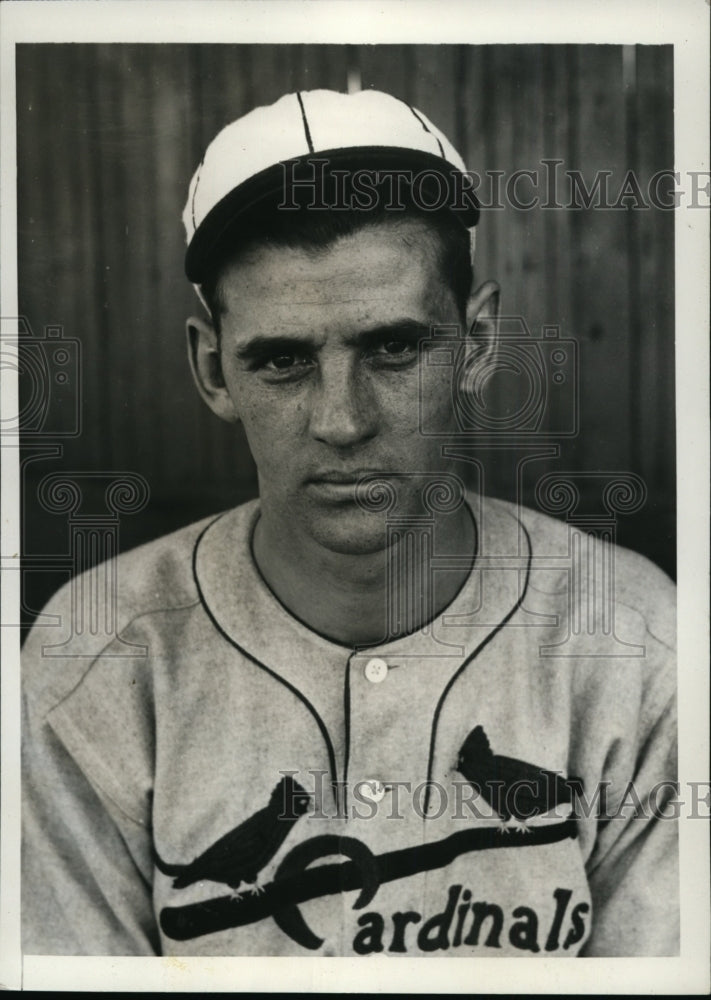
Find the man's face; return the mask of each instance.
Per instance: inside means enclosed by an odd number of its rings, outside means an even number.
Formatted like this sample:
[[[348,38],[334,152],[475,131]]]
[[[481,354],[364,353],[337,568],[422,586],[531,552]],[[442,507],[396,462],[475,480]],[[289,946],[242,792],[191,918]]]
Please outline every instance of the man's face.
[[[451,367],[423,363],[418,345],[433,325],[461,323],[452,292],[444,279],[431,241],[422,223],[408,220],[361,230],[318,252],[286,248],[259,248],[227,269],[222,282],[221,362],[224,381],[234,414],[242,420],[258,471],[262,516],[283,535],[300,534],[335,552],[358,554],[377,551],[387,544],[385,513],[366,509],[355,498],[355,485],[361,476],[375,473],[394,486],[399,500],[390,517],[421,512],[421,487],[448,464],[441,456],[441,439],[420,434],[420,407],[426,408],[428,425],[444,432],[454,429]]]

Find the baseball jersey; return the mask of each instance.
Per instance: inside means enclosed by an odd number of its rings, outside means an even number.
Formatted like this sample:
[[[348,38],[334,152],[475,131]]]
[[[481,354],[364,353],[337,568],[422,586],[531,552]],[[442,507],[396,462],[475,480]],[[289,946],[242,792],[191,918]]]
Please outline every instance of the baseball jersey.
[[[88,573],[71,581],[50,602],[23,650],[23,950],[27,953],[121,955],[482,956],[666,955],[678,953],[677,823],[670,817],[676,771],[674,585],[646,559],[534,511],[472,494],[467,499],[477,528],[472,570],[449,607],[414,631],[363,649],[348,647],[313,632],[284,608],[261,577],[250,550],[258,500],[196,524],[119,557],[115,566],[116,594],[92,595],[111,602],[109,635],[93,626],[86,600],[97,579]],[[407,621],[406,594],[392,611],[393,621]],[[434,551],[429,565],[434,574],[447,566]]]

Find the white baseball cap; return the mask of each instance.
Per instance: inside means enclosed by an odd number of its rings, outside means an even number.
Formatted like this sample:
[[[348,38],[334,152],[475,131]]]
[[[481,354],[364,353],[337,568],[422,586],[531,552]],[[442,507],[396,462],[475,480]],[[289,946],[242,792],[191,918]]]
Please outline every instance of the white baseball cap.
[[[313,197],[319,184],[317,207],[332,207],[331,201],[324,203],[326,186],[332,193],[336,175],[340,175],[340,203],[343,207],[344,178],[348,178],[350,197],[354,198],[353,176],[360,171],[375,173],[378,184],[388,174],[399,173],[412,193],[419,189],[425,209],[448,208],[454,212],[469,229],[479,220],[479,205],[463,160],[451,143],[419,110],[388,94],[368,89],[349,95],[324,89],[286,94],[273,104],[257,108],[223,128],[210,144],[192,178],[183,217],[187,240],[185,268],[188,279],[198,286],[218,261],[235,224],[248,211],[270,203],[286,209],[301,207],[293,201],[295,194]],[[367,205],[355,195],[357,208],[372,207]]]

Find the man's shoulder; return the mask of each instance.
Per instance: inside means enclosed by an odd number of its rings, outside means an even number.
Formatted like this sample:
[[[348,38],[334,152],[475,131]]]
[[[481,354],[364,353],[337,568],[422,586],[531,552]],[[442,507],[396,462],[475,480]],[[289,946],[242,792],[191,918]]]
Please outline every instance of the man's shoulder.
[[[238,507],[211,515],[122,553],[116,560],[117,597],[124,609],[135,605],[139,611],[146,611],[152,606],[159,608],[177,607],[195,600],[197,596],[193,570],[195,553],[201,538],[211,524],[229,515],[233,524],[245,512],[255,504],[251,501]]]
[[[178,611],[198,603],[199,597],[194,574],[195,551],[203,534],[210,525],[226,515],[222,513],[204,518],[136,547],[69,579],[51,598],[43,610],[28,637],[24,649],[26,653],[48,645],[54,647],[66,642],[67,655],[95,656],[136,619],[164,612]],[[227,512],[234,527],[247,518],[256,501],[251,501]],[[99,622],[99,628],[82,628],[79,636],[77,626],[93,615]]]
[[[524,529],[530,546],[532,573],[541,570],[551,573],[557,570],[573,584],[578,579],[581,586],[601,587],[611,580],[615,604],[625,606],[642,616],[651,632],[667,645],[675,645],[676,586],[667,574],[646,556],[612,542],[608,534],[598,533],[584,525],[566,521],[508,500],[486,498],[485,503],[500,516],[515,519]]]

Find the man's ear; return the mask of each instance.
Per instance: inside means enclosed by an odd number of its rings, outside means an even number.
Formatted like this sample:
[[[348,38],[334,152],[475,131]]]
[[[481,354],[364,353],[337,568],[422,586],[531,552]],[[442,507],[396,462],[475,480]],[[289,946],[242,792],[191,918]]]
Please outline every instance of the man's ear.
[[[219,338],[211,322],[200,317],[191,316],[186,323],[186,330],[189,362],[195,383],[202,398],[216,415],[227,422],[234,423],[239,419],[232,399],[226,387],[222,368]]]
[[[491,280],[487,280],[474,291],[470,295],[467,306],[466,315],[467,336],[475,350],[475,355],[482,360],[488,360],[494,356],[498,347],[499,329],[500,289],[497,283]]]
[[[473,405],[478,406],[477,400],[492,371],[498,347],[500,288],[494,281],[486,281],[470,294],[466,312],[466,333],[463,344],[463,349],[459,355],[455,376],[455,381],[457,397],[464,413],[468,413]],[[472,403],[472,392],[475,396]]]

